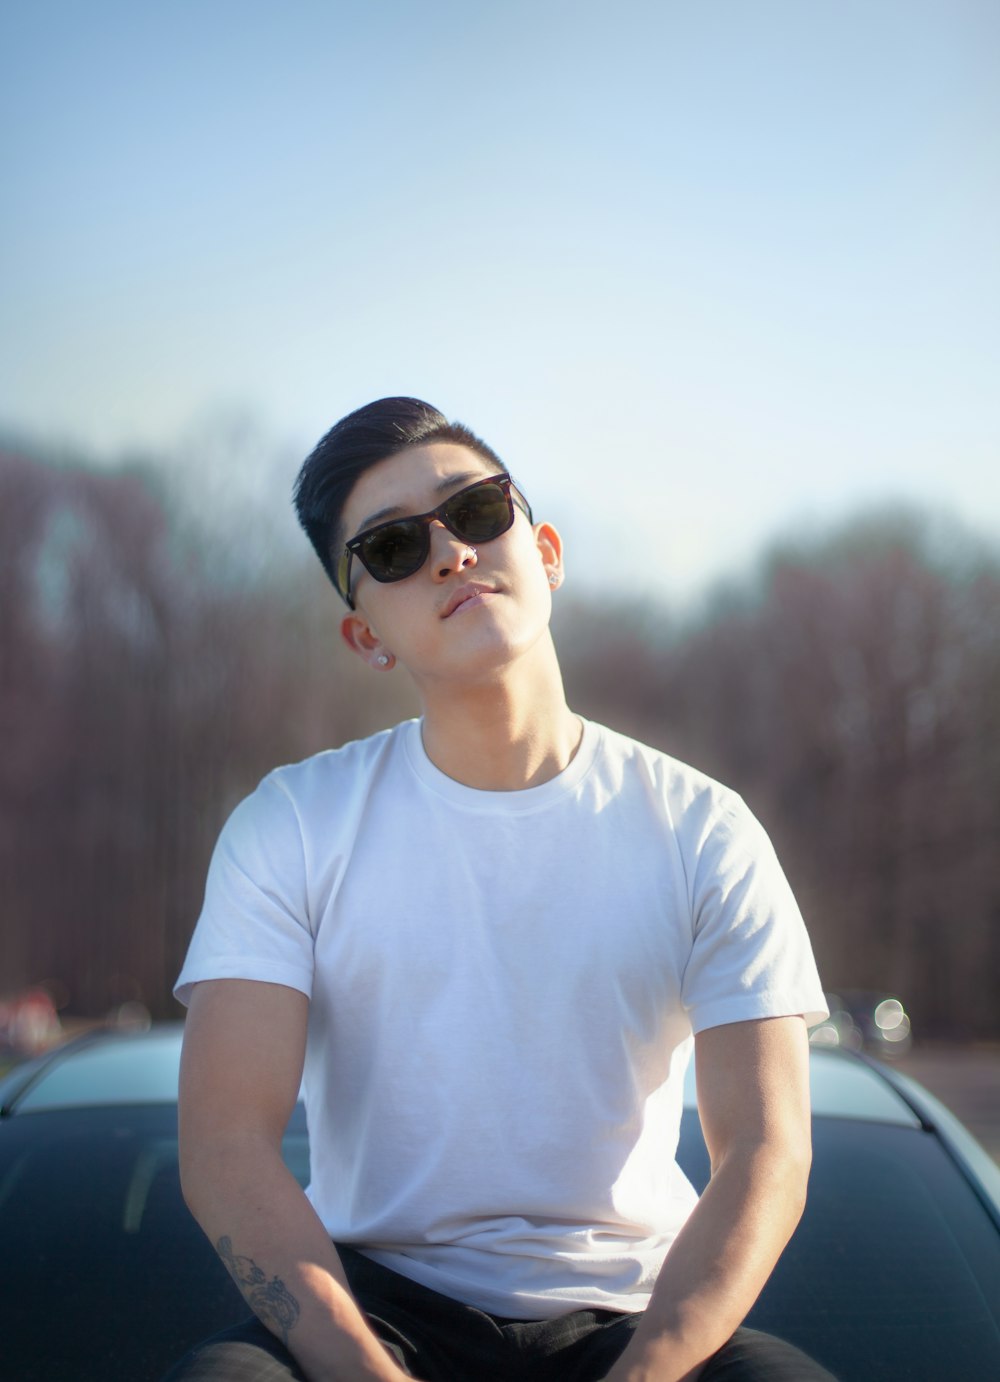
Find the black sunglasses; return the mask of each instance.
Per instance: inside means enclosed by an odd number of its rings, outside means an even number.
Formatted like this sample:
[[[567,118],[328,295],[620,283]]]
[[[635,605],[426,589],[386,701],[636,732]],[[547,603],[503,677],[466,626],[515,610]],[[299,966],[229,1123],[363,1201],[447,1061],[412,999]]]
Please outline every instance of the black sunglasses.
[[[350,589],[352,559],[356,555],[375,580],[384,583],[400,581],[416,573],[427,559],[430,549],[430,523],[440,521],[456,538],[469,543],[487,542],[500,536],[513,525],[515,503],[533,522],[530,506],[517,489],[508,473],[504,472],[480,480],[456,492],[435,509],[426,513],[380,523],[361,533],[347,542],[338,560],[336,576],[338,589],[350,608],[355,608]]]

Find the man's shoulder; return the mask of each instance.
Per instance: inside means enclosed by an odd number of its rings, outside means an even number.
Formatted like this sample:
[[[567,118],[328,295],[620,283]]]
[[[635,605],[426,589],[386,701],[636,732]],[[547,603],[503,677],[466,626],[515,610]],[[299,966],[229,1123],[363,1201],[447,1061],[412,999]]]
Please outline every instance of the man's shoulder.
[[[301,823],[318,812],[329,821],[331,811],[338,812],[360,794],[364,794],[372,780],[399,753],[415,721],[404,721],[396,726],[309,756],[299,761],[279,766],[268,772],[253,791],[239,803],[232,817],[258,822],[286,815],[290,820],[297,816]]]
[[[289,791],[318,779],[329,779],[346,774],[355,774],[378,762],[394,750],[410,731],[413,721],[405,721],[362,738],[347,741],[341,745],[322,750],[299,761],[274,767],[261,782],[279,785]]]
[[[600,737],[605,761],[625,773],[639,775],[678,803],[699,801],[720,807],[741,801],[737,792],[704,771],[675,756],[666,749],[651,745],[604,725],[595,725]]]

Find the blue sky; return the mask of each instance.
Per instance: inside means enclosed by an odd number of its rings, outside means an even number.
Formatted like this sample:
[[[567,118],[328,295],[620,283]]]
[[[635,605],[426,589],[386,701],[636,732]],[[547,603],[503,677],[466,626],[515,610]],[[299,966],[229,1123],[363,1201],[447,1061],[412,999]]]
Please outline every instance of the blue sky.
[[[227,455],[265,502],[283,509],[294,463],[344,411],[388,392],[418,393],[482,432],[568,539],[571,581],[682,598],[744,564],[772,534],[894,497],[953,510],[1000,540],[1000,10],[993,0],[753,0],[460,3],[448,1],[121,3],[40,0],[7,9],[1,28],[0,429],[87,448],[109,460],[129,446],[163,454],[198,486],[191,458],[212,431],[241,418],[255,445]]]

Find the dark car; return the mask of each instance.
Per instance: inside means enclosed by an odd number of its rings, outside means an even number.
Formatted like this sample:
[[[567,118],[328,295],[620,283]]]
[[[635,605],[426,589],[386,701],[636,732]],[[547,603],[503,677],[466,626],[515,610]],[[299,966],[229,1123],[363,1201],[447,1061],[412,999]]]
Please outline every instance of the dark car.
[[[235,1287],[181,1201],[177,1170],[176,1093],[181,1027],[164,1026],[143,1034],[95,1034],[15,1069],[0,1084],[0,1232],[4,1318],[0,1376],[13,1382],[152,1382],[194,1342],[246,1313]],[[807,1212],[748,1321],[791,1340],[825,1364],[843,1382],[948,1382],[952,1379],[1000,1377],[1000,1170],[939,1102],[910,1080],[859,1055],[818,1048],[811,1055],[814,1110],[814,1162]],[[700,1189],[707,1182],[708,1162],[695,1111],[690,1105],[684,1115],[679,1156],[685,1171]],[[305,1118],[299,1104],[285,1137],[285,1157],[301,1182],[309,1177]]]

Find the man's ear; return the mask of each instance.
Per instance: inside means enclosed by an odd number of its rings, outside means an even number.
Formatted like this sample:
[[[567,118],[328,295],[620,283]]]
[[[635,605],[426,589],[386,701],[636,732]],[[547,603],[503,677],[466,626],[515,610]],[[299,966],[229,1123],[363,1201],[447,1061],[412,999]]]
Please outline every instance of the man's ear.
[[[340,626],[341,636],[349,648],[371,666],[383,671],[394,663],[393,655],[385,649],[377,633],[369,624],[366,618],[356,610],[344,616]]]
[[[551,524],[543,522],[534,525],[535,542],[551,586],[561,584],[564,575],[563,560],[563,544],[560,534]]]

